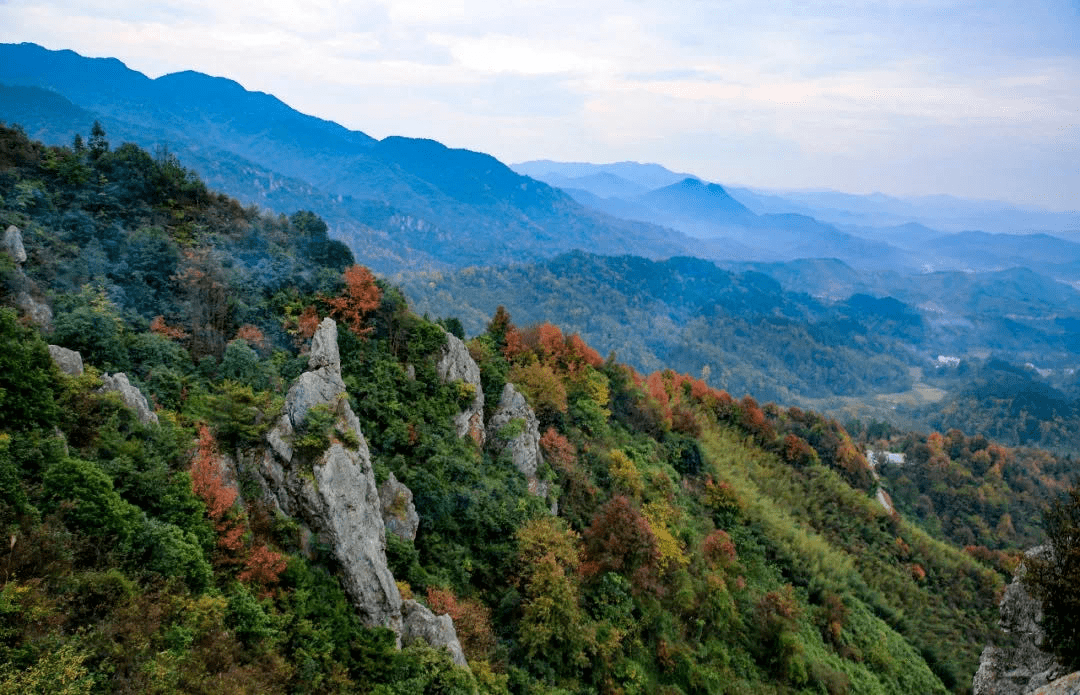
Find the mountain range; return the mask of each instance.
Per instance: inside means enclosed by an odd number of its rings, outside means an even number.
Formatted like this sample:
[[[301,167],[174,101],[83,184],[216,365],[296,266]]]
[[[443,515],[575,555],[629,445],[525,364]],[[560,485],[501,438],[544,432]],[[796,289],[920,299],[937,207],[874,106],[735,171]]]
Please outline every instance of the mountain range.
[[[210,184],[251,203],[287,214],[307,206],[326,218],[336,236],[348,242],[358,257],[379,270],[530,260],[579,247],[602,253],[634,253],[655,258],[688,251],[693,241],[654,226],[618,219],[584,208],[561,191],[513,172],[490,155],[447,147],[432,140],[390,137],[378,141],[363,133],[295,111],[271,95],[248,91],[236,82],[188,71],[151,79],[113,59],[89,59],[69,51],[51,51],[33,44],[0,45],[0,120],[28,124],[28,134],[51,143],[70,142],[76,133],[87,133],[92,122],[99,119],[112,139],[129,140],[151,150],[166,148],[206,178]]]

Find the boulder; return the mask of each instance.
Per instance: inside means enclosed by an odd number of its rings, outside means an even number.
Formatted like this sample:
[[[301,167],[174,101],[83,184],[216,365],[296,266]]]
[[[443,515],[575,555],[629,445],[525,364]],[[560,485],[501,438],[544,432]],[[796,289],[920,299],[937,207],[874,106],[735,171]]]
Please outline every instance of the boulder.
[[[2,245],[5,252],[18,264],[26,263],[27,255],[24,247],[20,230],[14,224],[7,227],[3,236]]]
[[[388,478],[378,490],[383,521],[387,531],[409,541],[415,540],[416,535],[419,524],[419,517],[413,502],[413,495],[410,489],[396,479],[395,475],[391,472]]]
[[[402,644],[407,645],[422,641],[436,648],[445,647],[455,664],[467,668],[467,661],[457,636],[453,621],[449,615],[436,616],[428,607],[410,599],[403,602],[402,611],[403,617]]]
[[[1045,686],[1041,687],[1034,691],[1032,695],[1077,695],[1080,691],[1080,672],[1076,672],[1060,678]]]
[[[1007,648],[989,644],[982,653],[978,670],[973,681],[973,695],[1027,695],[1054,681],[1067,672],[1054,655],[1041,649],[1045,644],[1045,635],[1039,624],[1041,620],[1041,604],[1026,591],[1022,581],[1025,569],[1022,562],[1013,580],[1006,589],[999,605],[1002,631],[1016,635],[1015,646]],[[1048,546],[1039,546],[1026,552],[1027,557],[1035,557],[1049,551]]]
[[[485,433],[483,422],[484,398],[479,368],[463,342],[455,336],[446,332],[447,343],[436,365],[436,371],[441,381],[448,384],[459,380],[473,390],[473,398],[466,407],[453,418],[458,437],[469,435],[480,445],[484,445]]]
[[[147,400],[140,390],[131,384],[125,373],[119,372],[111,375],[107,373],[102,375],[103,385],[99,391],[104,392],[113,392],[118,393],[122,401],[135,412],[139,422],[145,425],[152,424],[158,424],[158,418],[155,412],[151,409]]]
[[[83,361],[79,352],[55,345],[49,344],[48,349],[51,357],[61,371],[72,376],[81,376],[84,372]]]
[[[385,556],[385,529],[369,451],[358,420],[349,405],[340,369],[336,322],[325,318],[314,335],[309,360],[309,369],[300,376],[288,391],[283,415],[267,436],[269,447],[256,464],[266,496],[273,507],[303,522],[329,546],[342,569],[342,583],[350,600],[367,625],[388,628],[401,635],[401,598]],[[312,407],[320,404],[329,405],[335,415],[335,427],[344,441],[333,441],[325,451],[313,456],[296,450],[292,442],[294,434]]]
[[[512,384],[506,383],[503,389],[498,406],[487,424],[487,442],[497,452],[508,452],[513,465],[527,478],[529,492],[542,498],[547,496],[549,485],[537,478],[537,471],[543,460],[540,444],[539,422],[533,410],[522,395]]]
[[[49,330],[53,319],[53,313],[49,305],[39,300],[23,289],[16,294],[15,305],[25,313],[33,323],[44,329]]]

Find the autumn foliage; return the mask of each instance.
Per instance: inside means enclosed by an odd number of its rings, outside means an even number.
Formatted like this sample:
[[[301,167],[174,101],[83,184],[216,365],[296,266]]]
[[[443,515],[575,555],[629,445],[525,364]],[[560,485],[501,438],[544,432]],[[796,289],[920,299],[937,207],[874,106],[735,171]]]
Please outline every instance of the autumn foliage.
[[[276,582],[279,575],[286,567],[284,556],[270,549],[264,544],[259,544],[244,556],[244,538],[249,532],[244,514],[235,511],[238,489],[228,481],[221,467],[216,443],[207,425],[200,425],[195,457],[191,469],[192,489],[195,494],[206,506],[206,513],[212,522],[218,535],[219,563],[225,565],[243,564],[244,568],[236,577],[242,581],[268,585]]]
[[[216,522],[221,521],[233,507],[238,495],[237,489],[227,483],[220,467],[216,443],[210,430],[206,425],[200,425],[196,454],[191,470],[193,492],[206,504],[208,516]]]
[[[263,585],[276,583],[281,572],[285,570],[287,562],[283,555],[272,550],[264,544],[258,544],[249,554],[244,563],[245,568],[236,576],[240,581],[257,583]]]
[[[381,299],[381,292],[370,270],[363,266],[353,265],[345,270],[343,275],[344,287],[341,294],[335,297],[323,297],[329,307],[331,316],[342,322],[355,334],[359,336],[367,335],[372,330],[371,326],[366,327],[362,325],[367,315],[378,307]]]
[[[265,350],[268,346],[267,340],[263,332],[257,327],[251,324],[244,324],[239,328],[235,337],[243,340],[249,344],[250,346],[259,350]]]
[[[483,660],[489,658],[495,647],[496,641],[491,622],[490,610],[482,603],[474,599],[456,597],[451,590],[429,586],[427,590],[427,600],[429,608],[437,615],[448,614],[453,620],[455,629],[463,650],[470,661]]]
[[[151,322],[149,327],[152,332],[166,337],[173,340],[186,340],[189,336],[182,328],[170,326],[166,323],[162,315],[157,315]]]
[[[663,593],[658,580],[659,565],[661,558],[656,538],[647,519],[627,497],[618,495],[602,507],[582,536],[584,543],[587,560],[582,567],[582,573],[586,576],[598,576],[610,570],[630,578],[635,592]]]

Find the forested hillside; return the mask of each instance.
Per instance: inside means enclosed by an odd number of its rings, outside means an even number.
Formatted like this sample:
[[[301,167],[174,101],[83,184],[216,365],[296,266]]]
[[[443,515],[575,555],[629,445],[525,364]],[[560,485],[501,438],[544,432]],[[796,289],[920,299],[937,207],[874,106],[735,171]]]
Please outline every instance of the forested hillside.
[[[704,376],[708,382],[739,394],[751,393],[763,399],[792,403],[804,398],[905,390],[911,386],[902,339],[923,333],[921,317],[898,302],[880,301],[867,297],[834,307],[802,293],[785,292],[773,278],[758,272],[732,273],[702,259],[679,257],[660,262],[632,256],[605,257],[576,252],[537,264],[499,268],[471,268],[454,273],[417,273],[402,276],[403,287],[419,309],[440,315],[453,308],[471,330],[483,326],[483,316],[504,303],[527,322],[558,320],[602,350],[615,350],[621,360],[647,371],[667,367]]]
[[[966,693],[983,645],[993,634],[1003,577],[990,561],[929,535],[911,517],[888,511],[873,498],[878,483],[863,454],[840,424],[814,413],[759,404],[666,368],[644,373],[596,353],[579,335],[496,312],[458,355],[477,381],[448,376],[442,365],[464,334],[456,317],[435,322],[411,312],[399,289],[370,276],[312,213],[270,216],[212,192],[173,158],[127,145],[112,147],[100,131],[69,148],[46,147],[7,127],[0,128],[0,227],[16,226],[27,257],[0,252],[1,300],[0,333],[0,532],[9,540],[0,592],[0,692],[380,693]],[[420,522],[413,539],[389,529],[372,551],[387,562],[401,596],[451,617],[468,667],[455,665],[449,653],[369,620],[337,552],[342,540],[311,531],[307,516],[285,513],[265,493],[266,459],[284,448],[297,454],[286,473],[308,489],[324,482],[325,451],[370,452],[371,475],[381,486],[394,479],[407,487]],[[280,423],[305,377],[331,365],[346,390],[334,409],[314,405],[284,440]],[[150,413],[138,414],[101,385],[119,370],[149,399]],[[86,370],[77,377],[57,369],[46,343],[80,351]],[[729,277],[732,292],[748,298],[774,295],[767,280],[752,276]],[[456,418],[483,394],[479,429],[458,427]],[[407,516],[408,494],[381,500],[393,520]],[[531,443],[533,468],[524,473],[517,459],[520,442]],[[896,485],[894,499],[901,510],[917,507]],[[524,396],[512,417],[499,419],[516,392]],[[340,422],[354,412],[362,438]],[[311,346],[329,334],[336,324],[336,345]]]

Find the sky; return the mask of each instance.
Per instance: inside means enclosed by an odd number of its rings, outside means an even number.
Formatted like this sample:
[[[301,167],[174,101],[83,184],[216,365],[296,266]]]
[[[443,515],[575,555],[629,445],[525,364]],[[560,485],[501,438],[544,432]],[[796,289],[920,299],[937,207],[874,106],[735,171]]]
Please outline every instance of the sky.
[[[272,93],[293,107],[380,138],[390,135],[433,138],[448,145],[487,152],[508,163],[534,159],[653,162],[727,185],[902,195],[943,194],[999,200],[1055,210],[1080,210],[1080,0],[898,0],[868,1],[754,0],[661,2],[657,0],[304,0],[172,0],[0,0],[0,43],[29,41],[94,57],[115,57],[151,77],[187,69],[235,79],[249,89]]]

